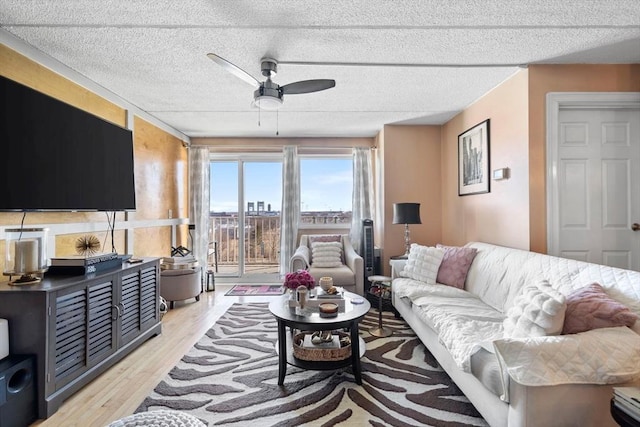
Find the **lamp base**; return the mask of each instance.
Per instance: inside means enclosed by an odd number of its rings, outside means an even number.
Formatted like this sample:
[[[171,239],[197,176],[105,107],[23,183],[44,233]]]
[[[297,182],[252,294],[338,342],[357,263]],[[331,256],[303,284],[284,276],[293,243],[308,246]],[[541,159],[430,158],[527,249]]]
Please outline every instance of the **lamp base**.
[[[26,274],[24,275],[23,275],[19,278],[13,281],[9,281],[9,285],[17,286],[30,285],[39,283],[42,279],[38,277],[30,274]]]
[[[372,335],[376,337],[388,337],[392,335],[393,331],[389,329],[382,327],[375,327],[371,329],[370,328],[369,333]]]
[[[409,225],[407,224],[405,224],[405,231],[404,235],[405,245],[405,252],[404,256],[408,257],[409,256],[411,240],[410,242],[410,236]]]

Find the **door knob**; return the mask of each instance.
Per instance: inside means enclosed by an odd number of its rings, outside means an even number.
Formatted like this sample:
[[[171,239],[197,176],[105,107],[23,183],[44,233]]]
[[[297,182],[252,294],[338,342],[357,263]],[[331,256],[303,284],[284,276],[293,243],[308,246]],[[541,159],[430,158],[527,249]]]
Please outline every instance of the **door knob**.
[[[634,223],[633,225],[632,223],[631,229],[634,231],[639,231],[640,229],[640,224],[636,223]]]

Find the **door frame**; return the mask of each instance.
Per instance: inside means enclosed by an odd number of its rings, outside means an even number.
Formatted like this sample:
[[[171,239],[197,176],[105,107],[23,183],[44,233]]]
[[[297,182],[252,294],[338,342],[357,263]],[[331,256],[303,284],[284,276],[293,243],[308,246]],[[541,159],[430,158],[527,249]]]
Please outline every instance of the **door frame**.
[[[246,269],[245,246],[246,233],[245,214],[246,205],[245,194],[245,164],[258,162],[283,163],[282,154],[279,152],[254,152],[226,153],[212,152],[209,158],[209,165],[213,162],[235,162],[238,166],[237,175],[238,191],[237,197],[238,215],[238,269],[237,273],[220,274],[216,276],[216,280],[222,283],[273,283],[276,275],[268,273],[258,274],[247,274]],[[279,273],[277,273],[277,279],[279,279]]]
[[[546,97],[546,195],[547,217],[547,254],[559,256],[560,243],[559,238],[559,199],[557,179],[559,115],[561,109],[568,108],[601,109],[640,108],[640,92],[549,92]]]

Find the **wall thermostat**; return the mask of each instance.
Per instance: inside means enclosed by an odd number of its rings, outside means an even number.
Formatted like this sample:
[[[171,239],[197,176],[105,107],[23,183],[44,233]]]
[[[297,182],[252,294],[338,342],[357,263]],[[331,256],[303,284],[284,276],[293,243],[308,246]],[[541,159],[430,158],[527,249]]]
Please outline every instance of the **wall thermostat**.
[[[493,172],[493,179],[495,180],[499,180],[508,179],[509,177],[509,168],[502,168],[500,169],[495,169]]]

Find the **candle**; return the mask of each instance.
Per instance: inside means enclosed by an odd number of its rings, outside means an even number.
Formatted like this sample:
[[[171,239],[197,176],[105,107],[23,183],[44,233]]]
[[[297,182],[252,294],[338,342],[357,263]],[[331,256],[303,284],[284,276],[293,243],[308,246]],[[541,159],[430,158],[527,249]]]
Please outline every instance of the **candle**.
[[[24,240],[19,240],[15,242],[15,252],[14,273],[31,273],[39,271],[38,260],[38,241],[35,239],[26,239]]]

